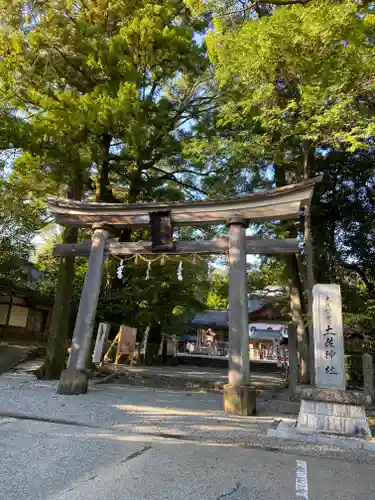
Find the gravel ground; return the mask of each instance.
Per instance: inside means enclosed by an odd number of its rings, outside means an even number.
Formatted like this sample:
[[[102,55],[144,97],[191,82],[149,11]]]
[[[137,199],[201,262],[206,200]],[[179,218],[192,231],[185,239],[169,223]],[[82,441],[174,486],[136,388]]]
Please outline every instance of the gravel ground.
[[[114,381],[118,384],[132,385],[175,390],[223,392],[223,387],[228,381],[228,368],[183,365],[173,366],[136,366],[120,365],[117,372],[113,364],[108,364],[97,368],[97,383]],[[264,394],[278,390],[285,386],[285,377],[283,373],[279,371],[268,373],[251,371],[251,385],[256,388],[259,394]]]
[[[274,419],[271,415],[252,419],[226,415],[222,411],[222,398],[221,394],[205,393],[196,393],[133,387],[113,384],[93,386],[86,395],[74,396],[57,395],[55,391],[57,383],[49,381],[39,381],[30,375],[9,374],[0,378],[1,399],[0,404],[0,415],[21,415],[54,421],[66,421],[101,428],[137,433],[158,434],[162,433],[184,437],[199,436],[202,432],[208,437],[220,436],[224,438],[235,432],[238,436],[252,432],[265,433]]]

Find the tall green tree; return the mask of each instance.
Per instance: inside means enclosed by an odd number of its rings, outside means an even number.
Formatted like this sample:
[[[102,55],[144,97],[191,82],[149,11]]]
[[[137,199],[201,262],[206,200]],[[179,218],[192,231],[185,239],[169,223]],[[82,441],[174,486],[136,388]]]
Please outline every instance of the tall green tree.
[[[238,141],[243,144],[247,140],[249,150],[256,150],[266,162],[273,166],[275,186],[280,186],[312,175],[316,153],[320,148],[340,147],[352,150],[370,142],[369,135],[373,121],[372,103],[373,59],[372,5],[352,1],[326,2],[311,0],[305,1],[236,2],[230,6],[227,2],[208,3],[214,10],[213,28],[207,39],[210,57],[215,66],[217,79],[226,94],[221,109],[221,123],[236,124]],[[311,242],[312,232],[310,211],[307,207],[304,216],[304,228],[309,314],[312,306],[312,286],[314,282],[313,252]],[[296,298],[299,290],[299,310],[304,311],[297,263],[290,261],[289,266],[292,278],[290,288]],[[285,233],[285,226],[274,226],[275,234]],[[289,226],[289,234],[295,237],[295,228]],[[300,342],[306,344],[307,340],[304,334]],[[298,323],[304,327],[300,313]]]
[[[228,277],[226,270],[218,268],[212,273],[209,292],[207,298],[207,308],[214,310],[226,310],[228,307],[229,286]]]
[[[342,290],[345,320],[375,336],[375,316],[374,312],[375,296],[375,244],[374,240],[375,230],[374,208],[375,202],[374,184],[375,170],[372,151],[358,151],[354,153],[332,150],[316,160],[316,168],[324,172],[323,180],[313,204],[312,211],[313,229],[315,233],[316,272],[319,282],[340,281]]]
[[[178,179],[170,163],[166,171],[160,162],[179,154],[181,138],[187,133],[182,125],[199,116],[211,102],[200,93],[207,80],[207,61],[204,47],[195,41],[195,35],[206,26],[204,20],[193,17],[181,1],[144,1],[140,2],[96,1],[74,2],[67,0],[49,3],[35,1],[27,4],[17,0],[10,14],[5,1],[0,7],[3,21],[0,33],[0,47],[8,56],[1,61],[0,68],[4,94],[32,124],[34,144],[30,154],[39,156],[41,164],[49,163],[52,155],[56,164],[59,157],[66,172],[67,151],[72,155],[70,162],[85,165],[87,174],[86,186],[99,201],[127,200],[136,201],[150,177],[154,188],[156,176],[159,185],[171,179],[189,190],[189,182],[184,182],[183,171]],[[26,168],[30,166],[30,158],[26,157]]]
[[[77,1],[62,0],[53,3],[14,1],[11,13],[6,2],[0,2],[1,25],[0,30],[0,48],[8,56],[0,60],[1,100],[10,104],[30,128],[29,140],[24,142],[22,155],[14,165],[12,176],[31,186],[40,198],[50,193],[75,199],[93,198],[99,201],[121,201],[134,202],[146,199],[179,199],[186,194],[191,196],[200,191],[195,179],[200,167],[185,168],[181,154],[183,141],[192,134],[191,129],[198,119],[209,108],[212,97],[203,94],[209,78],[205,47],[197,42],[196,35],[206,27],[205,17],[192,16],[182,1]],[[72,258],[62,259],[51,335],[46,364],[57,366],[56,373],[62,368],[62,358],[58,355],[66,337],[65,320],[72,289],[74,264]],[[65,242],[75,241],[76,235],[69,231],[65,233]]]
[[[45,219],[45,215],[42,207],[38,200],[33,201],[28,198],[27,193],[20,194],[16,186],[5,179],[0,177],[0,275],[17,280],[26,278],[23,274],[21,265],[28,261],[34,249],[33,240],[39,230],[43,227]],[[14,192],[17,192],[17,199],[14,198]]]

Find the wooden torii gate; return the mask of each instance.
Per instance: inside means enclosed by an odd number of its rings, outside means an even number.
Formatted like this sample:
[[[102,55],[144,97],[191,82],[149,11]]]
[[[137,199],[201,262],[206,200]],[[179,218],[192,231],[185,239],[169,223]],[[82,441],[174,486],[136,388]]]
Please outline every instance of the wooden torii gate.
[[[321,178],[315,178],[272,190],[224,199],[212,199],[188,202],[123,204],[117,203],[89,203],[51,198],[47,201],[49,209],[58,224],[73,227],[91,227],[93,232],[92,239],[75,244],[54,245],[54,256],[89,256],[88,267],[81,295],[67,368],[62,372],[57,391],[61,394],[81,394],[87,392],[88,382],[87,364],[101,283],[103,264],[107,251],[117,256],[158,252],[178,254],[190,253],[211,254],[229,251],[229,377],[224,392],[224,410],[247,416],[255,412],[255,390],[250,385],[247,280],[246,254],[298,253],[297,239],[263,239],[246,237],[246,229],[250,221],[284,220],[297,219],[301,208],[309,204],[316,184]],[[225,223],[228,227],[229,237],[219,237],[211,240],[172,242],[172,228],[186,225],[198,227]],[[151,225],[152,242],[133,242],[121,243],[109,238],[111,228],[140,228]]]

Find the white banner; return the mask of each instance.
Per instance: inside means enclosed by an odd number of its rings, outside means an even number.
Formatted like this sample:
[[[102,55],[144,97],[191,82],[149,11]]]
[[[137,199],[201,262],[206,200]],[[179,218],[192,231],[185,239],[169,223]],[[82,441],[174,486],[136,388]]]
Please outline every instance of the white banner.
[[[108,338],[111,326],[110,324],[106,323],[100,323],[98,329],[94,351],[92,359],[94,363],[99,363],[101,362],[104,351]]]
[[[140,349],[140,355],[145,355],[147,347],[148,338],[150,329],[150,326],[148,326],[145,331],[142,341]]]

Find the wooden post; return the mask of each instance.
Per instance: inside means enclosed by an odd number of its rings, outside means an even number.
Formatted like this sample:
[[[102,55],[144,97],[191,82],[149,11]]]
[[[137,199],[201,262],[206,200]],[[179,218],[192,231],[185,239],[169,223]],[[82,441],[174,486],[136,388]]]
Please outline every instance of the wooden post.
[[[9,323],[12,309],[13,305],[13,294],[12,290],[9,290],[9,301],[7,315],[6,314],[5,328],[4,326],[5,337],[7,336],[8,332]]]
[[[288,379],[289,390],[294,394],[296,392],[298,375],[299,370],[298,369],[297,344],[296,325],[292,323],[288,325],[288,356],[289,360]]]
[[[229,318],[229,385],[249,385],[249,354],[248,311],[247,284],[246,253],[245,234],[247,223],[245,219],[239,218],[231,220],[229,224],[229,305],[230,309]]]
[[[308,326],[309,348],[308,352],[309,360],[309,377],[311,386],[315,384],[315,352],[314,341],[315,343],[312,319],[313,315],[313,289],[315,282],[314,272],[313,249],[311,225],[311,209],[309,204],[305,208],[305,243],[304,245],[306,258],[307,278],[308,316]]]
[[[308,316],[309,320],[308,325],[308,329],[309,347],[308,352],[309,360],[308,364],[309,368],[309,374],[310,384],[313,385],[315,384],[315,349],[314,344],[315,340],[314,338],[312,318],[313,306],[313,302],[312,289],[310,285],[308,285]],[[309,259],[308,255],[306,258]]]
[[[93,228],[92,244],[88,263],[88,267],[81,295],[73,336],[70,354],[67,369],[63,371],[58,385],[57,392],[61,394],[81,394],[87,392],[88,380],[87,361],[90,349],[97,304],[100,292],[103,264],[105,253],[105,247],[109,234],[108,229],[97,223]]]
[[[364,386],[364,393],[371,396],[373,403],[375,396],[374,379],[374,375],[373,360],[372,355],[368,353],[364,353],[362,357],[363,376]]]
[[[305,204],[304,217],[304,248],[306,259],[307,290],[308,302],[308,310],[309,322],[308,326],[309,338],[309,372],[310,384],[315,385],[315,365],[314,328],[312,323],[313,309],[313,288],[315,284],[314,267],[314,252],[312,226],[311,201],[313,193],[312,191],[309,202]],[[310,176],[311,166],[313,158],[313,153],[310,141],[305,140],[302,144],[304,178],[307,182]]]
[[[247,278],[246,259],[246,229],[248,225],[247,220],[239,216],[229,220],[229,309],[229,351],[228,364],[229,370],[228,383],[224,388],[224,410],[229,413],[244,415],[253,415],[256,410],[256,391],[250,388],[249,341],[248,318]]]
[[[309,380],[309,337],[308,328],[305,324],[305,319],[303,299],[303,295],[300,282],[297,256],[293,254],[287,257],[289,275],[288,280],[289,294],[292,317],[292,320],[296,327],[297,346],[299,361],[299,384],[308,384]]]

